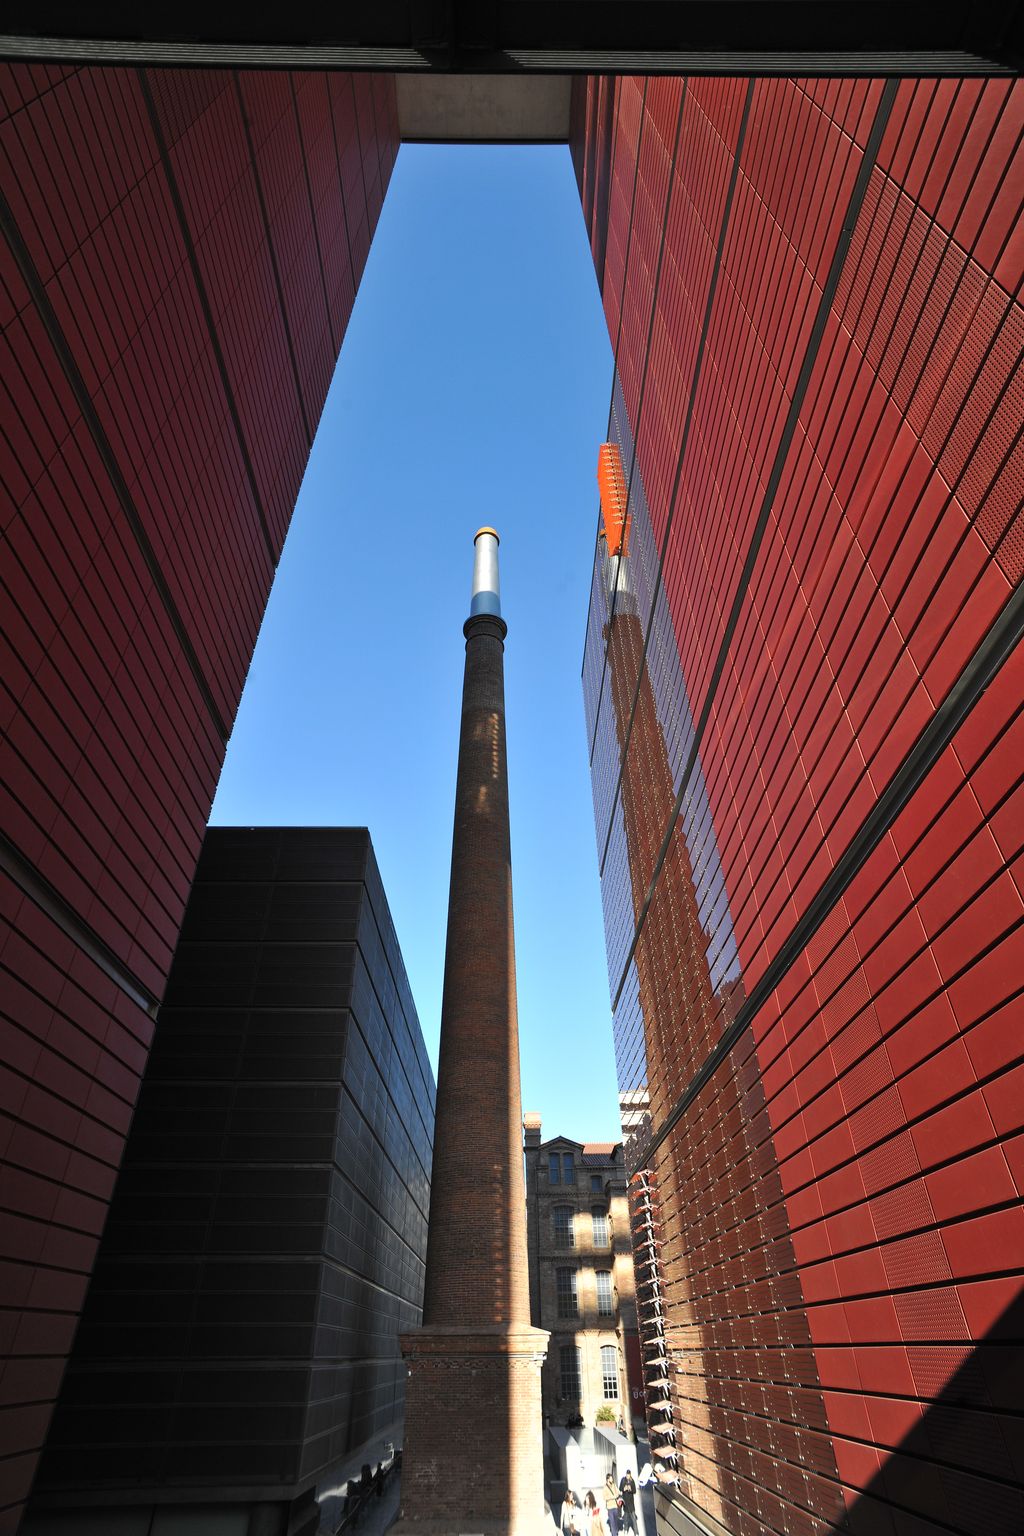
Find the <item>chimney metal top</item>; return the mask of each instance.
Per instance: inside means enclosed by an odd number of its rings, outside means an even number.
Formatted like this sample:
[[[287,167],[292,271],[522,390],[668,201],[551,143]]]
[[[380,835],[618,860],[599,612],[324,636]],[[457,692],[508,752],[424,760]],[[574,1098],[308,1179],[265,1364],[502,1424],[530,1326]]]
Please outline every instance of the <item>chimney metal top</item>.
[[[470,617],[481,615],[501,616],[498,558],[499,535],[492,527],[482,527],[474,536],[475,552]]]

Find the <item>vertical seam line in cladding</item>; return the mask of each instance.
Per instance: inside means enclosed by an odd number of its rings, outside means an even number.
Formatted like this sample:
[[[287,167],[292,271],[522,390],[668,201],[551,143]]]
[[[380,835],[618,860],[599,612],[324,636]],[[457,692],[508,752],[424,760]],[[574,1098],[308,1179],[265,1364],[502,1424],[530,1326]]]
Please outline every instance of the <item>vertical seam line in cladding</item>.
[[[373,82],[377,75],[370,74],[370,100],[374,134],[374,145],[376,153],[378,173],[378,177],[381,187],[382,206],[385,193],[383,167],[381,153],[381,137]]]
[[[305,405],[295,350],[287,313],[280,270],[270,228],[267,209],[257,163],[251,129],[239,78],[239,73],[236,68],[231,74],[242,120],[251,169],[253,177],[278,300],[285,337],[290,360],[301,418],[307,441],[307,451],[312,447],[312,435]]]
[[[335,334],[327,286],[326,275],[318,225],[317,221],[305,143],[299,111],[293,71],[289,71],[288,76],[299,143],[303,172],[320,275],[327,322],[332,348],[336,356],[339,349]]]
[[[600,861],[600,872],[603,877],[609,849],[616,808],[620,798],[622,782],[659,598],[663,585],[663,575],[674,519],[674,512],[701,376],[704,355],[729,226],[756,81],[751,77],[748,84],[729,184],[724,204],[718,242],[695,360],[693,377],[668,506],[668,512],[637,678],[609,818],[608,828]],[[682,788],[674,810],[670,816],[669,835],[677,817],[683,794]],[[651,884],[656,880],[667,849],[666,843],[655,866]],[[630,958],[649,902],[649,892],[648,901],[642,910]],[[637,431],[633,435],[635,444],[640,428],[638,416]],[[762,523],[767,523],[767,512],[762,512]],[[683,790],[688,776],[688,771],[683,777]],[[759,542],[758,533],[755,529],[754,539]],[[694,741],[699,741],[699,728]]]
[[[355,130],[361,181],[363,188],[364,210],[366,214],[368,237],[372,237],[369,228],[369,209],[363,155],[362,139],[359,118],[359,106],[354,83],[355,77],[354,72],[350,72],[349,77],[353,108],[353,119]]]
[[[1024,353],[1019,352],[1006,380],[991,405],[984,421],[977,433],[977,441],[981,441],[994,418],[1024,357]],[[984,491],[979,498],[982,504],[999,480],[1002,473],[1018,445],[1024,429],[1020,429],[1005,450],[1001,459],[989,478]],[[978,363],[965,393],[965,398],[969,399],[991,353],[994,343],[990,342]],[[935,457],[936,462],[940,461],[962,418],[959,411],[952,419]],[[893,604],[896,608],[921,565],[920,557],[910,568]],[[956,550],[948,558],[945,566],[936,583],[936,591],[940,588],[955,559]],[[937,337],[951,309],[957,290],[955,286],[947,303],[938,327]],[[1003,321],[1014,304],[1010,299],[993,334],[998,335]],[[958,479],[953,485],[947,498],[947,505],[957,491]],[[905,470],[894,495],[897,495],[909,470]],[[909,343],[904,348],[901,360],[908,355]],[[935,280],[934,276],[926,292],[930,293]],[[997,553],[1001,539],[994,547],[992,553]],[[949,248],[950,240],[947,236],[945,250]],[[974,258],[970,250],[967,254],[969,260]],[[911,632],[916,628],[919,621],[915,621]],[[928,354],[936,344],[933,340]],[[922,362],[918,377],[925,366]],[[931,222],[931,227],[935,227],[934,217]]]
[[[895,210],[895,203],[878,244],[878,251],[867,281],[863,284],[865,296],[862,300],[860,309],[852,320],[848,313],[844,322],[851,332],[855,332],[859,317],[867,300],[866,296],[877,278],[879,267],[887,251],[892,255],[890,236]],[[838,467],[828,471],[833,484],[851,472],[858,475],[863,468],[863,460],[851,470],[852,458],[854,451],[854,437],[851,433],[850,442]],[[946,304],[945,311],[936,328],[935,335],[924,360],[920,366],[918,377],[922,374],[928,357],[936,345],[946,318],[954,301],[957,289],[954,287]],[[834,409],[842,380],[838,377],[833,384],[824,415],[830,415]],[[882,328],[883,312],[880,308],[871,326],[867,340],[864,344],[863,350]],[[918,560],[909,572],[899,595],[892,602],[893,611],[897,608],[903,592],[907,589],[920,563]],[[905,342],[901,357],[893,372],[898,375],[909,352],[913,337],[912,331]],[[899,316],[897,311],[884,338],[883,346],[887,348],[895,335]],[[794,493],[797,501],[809,483],[813,466],[809,465],[799,488]],[[898,242],[894,263],[898,260],[909,237],[910,225]],[[940,141],[936,140],[928,162],[929,171],[939,153]],[[810,402],[811,413],[818,408],[823,397],[819,386],[818,394]],[[922,116],[922,125],[918,130],[914,145],[915,154],[923,134],[926,117]],[[921,301],[923,307],[937,279],[938,266],[925,294],[925,299]],[[853,599],[852,594],[842,609],[840,621],[844,620],[852,605]],[[854,275],[852,282],[860,270],[865,253],[862,248],[860,260],[853,263]],[[858,424],[863,420],[868,407],[866,401],[856,419]],[[947,443],[955,428],[959,417],[954,417],[946,439]],[[911,276],[915,273],[924,250],[922,245],[922,252],[915,261],[912,269]],[[850,273],[851,263],[849,257],[844,266],[844,278]],[[910,471],[909,464],[904,471],[900,483],[900,487]],[[935,456],[936,462],[940,460],[945,444]],[[935,227],[934,215],[930,222],[930,226]],[[867,667],[866,662],[861,674],[862,677]],[[947,236],[947,248],[951,238]],[[915,93],[920,83],[915,84]],[[952,172],[947,173],[947,182]]]
[[[212,310],[175,173],[171,163],[166,140],[145,69],[139,68],[136,73],[159,153],[162,167],[179,225],[197,294],[203,314],[250,488],[272,570],[276,568],[277,561],[256,478],[215,324]]]
[[[192,674],[205,707],[223,744],[227,739],[227,729],[129,490],[117,459],[31,256],[5,198],[0,189],[0,224],[47,335],[61,365],[109,480]]]
[[[719,650],[673,806],[612,1005],[616,1009],[674,832],[688,784],[698,760],[701,743],[711,715],[715,697],[763,539],[832,304],[881,143],[892,109],[899,82],[891,79],[886,82],[841,227],[839,237],[815,317],[759,513],[740,575]],[[649,626],[652,622],[660,584],[656,589]],[[667,529],[662,551],[667,549]]]
[[[337,126],[334,105],[334,100],[330,87],[330,76],[325,79],[331,128],[338,178],[339,193],[342,211],[349,264],[349,271],[355,293],[356,283],[347,205],[345,195],[337,133]]]
[[[25,858],[5,834],[0,831],[0,868],[25,895],[127,996],[151,1018],[156,1018],[158,1000],[138,977],[123,963],[109,946],[57,891]]]
[[[404,1067],[401,1048],[379,990],[374,969],[371,965],[369,956],[365,955],[357,939],[356,948],[367,975],[374,998],[380,1010],[388,1034],[391,1040],[404,1077],[408,1083],[411,1091],[413,1086]],[[394,973],[387,955],[378,919],[364,879],[364,898],[382,949],[389,974],[394,982]],[[398,1006],[410,1043],[415,1044],[413,1030],[399,999]],[[420,1076],[429,1092],[429,1087],[421,1070]],[[357,1017],[354,1009],[349,1009],[353,1017]],[[367,1039],[367,1049],[371,1048]],[[360,1034],[364,1033],[360,1025]]]
[[[631,193],[630,212],[626,247],[623,264],[623,276],[619,299],[619,321],[614,349],[610,399],[606,435],[610,434],[613,418],[618,355],[622,331],[623,308],[633,231],[635,205],[642,145],[647,91],[650,77],[645,75],[642,93],[636,156]],[[586,670],[586,644],[593,604],[593,582],[591,588],[584,632],[583,662],[581,668],[581,676]],[[610,201],[614,175],[616,137],[613,133],[609,162],[608,184]],[[604,672],[603,668],[596,715],[594,739],[596,740],[597,723],[604,686]],[[599,503],[595,536],[595,547],[600,535],[601,515]],[[613,88],[617,88],[621,82],[613,81]],[[593,757],[593,747],[591,747],[590,761]]]
[[[673,145],[669,165],[665,208],[654,278],[647,336],[646,340],[637,409],[637,430],[632,436],[632,449],[626,487],[626,506],[628,510],[632,494],[638,454],[638,437],[642,420],[649,372],[649,366],[667,236],[683,117],[687,97],[688,77],[683,77]],[[605,681],[608,671],[606,649],[595,715],[595,725],[590,747],[589,761],[592,766],[600,723],[601,711],[605,696]],[[617,569],[608,624],[615,618],[621,562]],[[591,584],[591,603],[593,600],[593,584]],[[615,376],[613,370],[613,397]]]
[[[609,425],[611,424],[614,395],[614,381],[623,328],[624,306],[634,229],[636,197],[639,180],[639,173],[646,117],[646,105],[649,77],[645,76],[641,98],[638,129],[637,150],[631,191],[630,214],[619,301],[619,316],[614,353],[613,366],[612,396],[609,408]]]
[[[734,1021],[705,1060],[643,1152],[637,1166],[645,1166],[749,1026],[844,893],[1024,636],[1024,585],[1016,587],[940,705],[904,757],[900,765],[845,852],[736,1015]]]
[[[351,1086],[343,1077],[340,1085],[343,1094],[347,1094],[366,1130],[368,1135],[380,1150],[382,1157],[395,1174],[416,1210],[425,1220],[429,1218],[429,1212],[422,1210],[410,1185],[403,1176],[393,1153],[371,1123]],[[350,1175],[335,1162],[334,1167],[347,1184],[369,1204],[369,1200]],[[392,1231],[401,1243],[411,1250],[412,1245],[381,1211],[379,1217],[382,1224]],[[412,1141],[403,1128],[410,1151],[429,1185],[429,1171],[425,1169]],[[370,1059],[374,1060],[371,1048],[360,1028],[360,1034]],[[384,1090],[390,1105],[394,1107],[395,1101],[384,1084]]]

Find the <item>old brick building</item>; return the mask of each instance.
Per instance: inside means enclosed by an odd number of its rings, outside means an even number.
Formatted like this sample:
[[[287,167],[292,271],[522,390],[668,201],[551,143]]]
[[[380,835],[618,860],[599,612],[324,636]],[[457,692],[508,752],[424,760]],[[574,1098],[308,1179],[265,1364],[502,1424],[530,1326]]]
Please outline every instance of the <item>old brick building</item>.
[[[529,1113],[524,1117],[531,1310],[534,1324],[552,1334],[541,1379],[544,1421],[563,1425],[578,1414],[590,1426],[604,1406],[629,1425],[633,1413],[643,1407],[639,1394],[631,1397],[631,1387],[639,1388],[636,1315],[627,1197],[627,1179],[621,1143],[580,1143],[561,1136],[542,1142],[540,1115]]]

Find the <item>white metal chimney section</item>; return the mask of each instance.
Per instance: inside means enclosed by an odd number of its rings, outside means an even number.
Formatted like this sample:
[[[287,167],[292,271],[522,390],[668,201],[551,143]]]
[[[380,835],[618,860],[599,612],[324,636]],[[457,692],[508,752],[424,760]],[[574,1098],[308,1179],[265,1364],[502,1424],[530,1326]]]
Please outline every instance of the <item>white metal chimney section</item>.
[[[499,534],[492,527],[483,527],[476,534],[474,540],[475,550],[470,617],[483,614],[501,617],[498,559]]]

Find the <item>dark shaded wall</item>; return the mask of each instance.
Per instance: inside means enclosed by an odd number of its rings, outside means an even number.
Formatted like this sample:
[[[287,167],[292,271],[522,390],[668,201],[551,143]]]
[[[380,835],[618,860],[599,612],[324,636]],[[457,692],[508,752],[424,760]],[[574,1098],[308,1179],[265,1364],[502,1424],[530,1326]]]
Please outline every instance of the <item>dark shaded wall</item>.
[[[1018,1425],[986,1365],[1008,1340],[989,1331],[1019,1293],[1024,1265],[1021,1034],[1024,916],[1021,701],[1024,456],[1020,440],[1023,86],[1018,82],[619,79],[608,124],[607,81],[576,84],[572,147],[617,365],[609,437],[621,446],[632,515],[628,587],[598,548],[583,670],[623,1110],[640,1125],[631,1156],[648,1157],[665,1190],[666,1303],[679,1476],[669,1524],[683,1530],[687,1506],[730,1533],[821,1532],[845,1508],[855,1530],[1008,1534],[1024,1526]],[[969,1372],[971,1393],[946,1388]]]
[[[12,1530],[35,1465],[96,1250],[231,724],[316,426],[399,144],[393,80],[382,76],[8,66],[0,71],[3,357],[0,585],[0,1017],[3,1045],[0,1211],[5,1279],[0,1444],[0,1530]]]
[[[405,1373],[398,1349],[398,1331],[418,1325],[421,1316],[435,1086],[369,838],[365,829],[212,829],[207,833],[104,1236],[26,1521],[28,1530],[55,1508],[79,1509],[121,1498],[139,1505],[211,1499],[299,1505],[318,1482],[340,1481],[346,1464],[393,1425],[399,1444]]]

